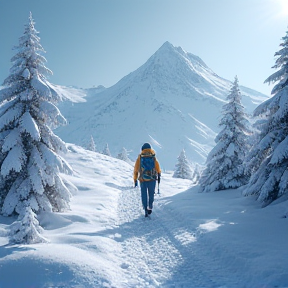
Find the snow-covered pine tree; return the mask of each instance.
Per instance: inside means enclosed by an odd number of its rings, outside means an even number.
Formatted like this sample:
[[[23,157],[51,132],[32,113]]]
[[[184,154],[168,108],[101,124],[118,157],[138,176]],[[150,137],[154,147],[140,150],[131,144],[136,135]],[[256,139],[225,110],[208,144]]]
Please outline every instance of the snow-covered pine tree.
[[[191,166],[187,159],[185,152],[185,150],[183,149],[177,159],[178,159],[178,161],[175,166],[176,166],[176,168],[173,175],[174,178],[179,178],[192,180],[192,173]]]
[[[96,147],[93,136],[91,135],[90,139],[90,143],[88,145],[87,149],[91,151],[96,152]]]
[[[197,163],[196,163],[193,168],[192,171],[193,169],[192,177],[192,181],[194,184],[198,183],[199,179],[200,179],[203,168]]]
[[[123,147],[121,151],[117,156],[117,160],[118,159],[122,160],[132,165],[133,163],[129,157],[128,154],[127,149]]]
[[[265,119],[261,121],[258,127],[260,131],[259,139],[253,147],[249,156],[249,169],[252,173],[249,183],[243,195],[249,195],[253,194],[257,196],[257,199],[267,205],[284,194],[288,194],[288,103],[288,30],[280,45],[282,47],[279,51],[275,53],[275,57],[278,57],[275,64],[272,68],[280,69],[266,79],[264,83],[273,83],[278,82],[271,91],[273,97],[263,103],[256,108],[254,112],[254,117],[261,117]]]
[[[222,112],[223,116],[218,126],[223,127],[220,133],[215,138],[216,145],[210,152],[206,161],[206,167],[199,180],[200,190],[205,192],[222,190],[226,189],[239,187],[247,183],[249,179],[244,172],[244,168],[242,164],[246,153],[249,149],[247,138],[250,133],[250,127],[248,119],[244,112],[244,108],[241,103],[241,94],[238,83],[238,78],[236,76],[232,87],[228,96],[227,97],[228,103],[223,106]]]
[[[111,155],[108,144],[107,142],[102,153],[104,155],[111,156]]]
[[[35,29],[31,12],[28,23],[25,27],[23,36],[19,38],[19,45],[15,47],[17,52],[11,60],[13,64],[10,70],[10,75],[6,78],[0,91],[0,149],[1,199],[0,208],[2,214],[8,216],[14,213],[24,215],[30,209],[36,213],[43,211],[61,211],[69,207],[70,193],[61,177],[60,172],[72,172],[71,168],[58,153],[66,150],[65,144],[51,129],[67,122],[55,105],[62,98],[48,81],[45,76],[53,73],[44,65],[46,60],[41,54],[45,52]]]
[[[31,207],[26,207],[26,209],[18,216],[18,220],[14,222],[11,224],[10,235],[10,242],[13,243],[25,243],[29,244],[36,243],[47,242],[47,239],[46,239],[41,235],[44,229],[40,226],[35,214],[32,210]]]

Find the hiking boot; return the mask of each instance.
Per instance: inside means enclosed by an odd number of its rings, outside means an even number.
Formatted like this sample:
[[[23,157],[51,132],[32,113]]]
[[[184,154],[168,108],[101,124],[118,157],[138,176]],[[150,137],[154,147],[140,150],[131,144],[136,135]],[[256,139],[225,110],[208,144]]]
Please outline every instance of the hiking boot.
[[[145,211],[145,217],[148,217],[148,211]]]
[[[148,209],[147,211],[149,215],[152,213],[152,209]]]

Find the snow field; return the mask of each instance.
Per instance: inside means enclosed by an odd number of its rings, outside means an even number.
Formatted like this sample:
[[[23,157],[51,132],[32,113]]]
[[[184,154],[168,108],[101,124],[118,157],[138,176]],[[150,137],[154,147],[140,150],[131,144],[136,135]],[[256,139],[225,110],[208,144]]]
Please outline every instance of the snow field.
[[[77,288],[115,287],[119,288],[152,287],[176,288],[181,287],[288,287],[288,276],[286,270],[288,266],[287,247],[288,233],[286,219],[282,218],[287,202],[278,201],[262,210],[252,197],[243,197],[241,190],[230,190],[213,193],[198,193],[198,186],[191,186],[191,181],[174,178],[172,172],[163,173],[160,185],[160,196],[156,194],[154,208],[150,218],[145,218],[141,205],[139,188],[132,188],[133,181],[132,176],[133,167],[123,161],[83,149],[74,145],[69,145],[69,152],[66,156],[74,171],[74,175],[65,175],[79,190],[72,192],[71,210],[64,213],[42,213],[39,218],[40,224],[45,228],[44,237],[50,241],[45,244],[23,245],[9,245],[7,235],[8,227],[13,219],[0,217],[0,288],[52,287]],[[11,271],[18,276],[13,278]]]

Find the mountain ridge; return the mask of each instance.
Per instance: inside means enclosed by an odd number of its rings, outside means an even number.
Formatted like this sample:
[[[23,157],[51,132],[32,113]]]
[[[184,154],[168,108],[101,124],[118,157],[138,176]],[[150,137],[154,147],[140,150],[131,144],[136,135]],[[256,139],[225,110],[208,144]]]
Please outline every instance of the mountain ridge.
[[[63,114],[67,119],[70,125],[56,129],[56,133],[65,141],[85,146],[91,134],[100,152],[106,143],[108,143],[111,153],[116,156],[122,147],[130,150],[132,159],[136,157],[143,142],[151,142],[160,158],[164,158],[163,165],[169,169],[173,169],[180,151],[184,148],[189,161],[203,164],[208,152],[214,145],[214,138],[218,130],[218,123],[222,107],[230,90],[231,82],[219,76],[209,68],[201,58],[185,51],[180,47],[174,47],[170,42],[166,42],[141,66],[124,77],[114,85],[108,88],[93,92],[93,88],[86,90],[85,102],[70,105],[66,103],[59,106]],[[243,103],[249,113],[253,111],[259,103],[269,97],[249,88],[243,87]],[[203,133],[203,127],[208,127],[207,132]],[[169,154],[169,159],[164,156]]]

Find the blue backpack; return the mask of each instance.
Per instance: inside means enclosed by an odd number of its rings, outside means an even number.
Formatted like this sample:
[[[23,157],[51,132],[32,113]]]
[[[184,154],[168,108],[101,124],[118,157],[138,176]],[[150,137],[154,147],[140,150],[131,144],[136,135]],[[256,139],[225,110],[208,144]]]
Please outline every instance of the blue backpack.
[[[140,157],[140,178],[142,178],[144,180],[156,180],[157,176],[155,175],[157,175],[155,167],[155,155],[152,154],[146,155],[141,154]]]

